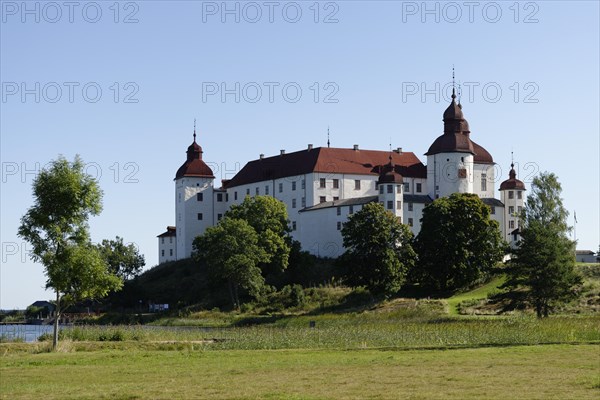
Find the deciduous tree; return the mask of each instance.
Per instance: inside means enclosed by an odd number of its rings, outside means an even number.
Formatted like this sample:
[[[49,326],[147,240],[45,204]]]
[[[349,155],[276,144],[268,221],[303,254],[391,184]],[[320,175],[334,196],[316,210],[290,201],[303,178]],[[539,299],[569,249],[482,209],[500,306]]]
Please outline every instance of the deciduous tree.
[[[397,292],[404,282],[408,270],[414,266],[415,254],[411,245],[412,234],[408,227],[400,222],[398,218],[388,211],[379,203],[368,203],[361,210],[351,215],[342,228],[343,243],[346,250],[339,262],[344,274],[345,281],[352,286],[364,286],[374,295],[391,295]]]
[[[259,237],[255,230],[244,220],[225,217],[215,226],[209,227],[203,235],[196,238],[193,244],[195,250],[194,258],[205,262],[213,278],[226,280],[227,282],[233,306],[239,309],[240,303],[239,288],[246,290],[250,296],[258,299],[266,283],[258,264],[269,261],[269,256],[259,244]]]
[[[450,196],[437,199],[425,207],[421,221],[421,229],[415,245],[418,256],[417,267],[414,271],[414,278],[425,286],[438,290],[456,290],[470,286],[489,273],[496,263],[501,261],[507,245],[502,239],[497,222],[490,219],[490,210],[476,194],[456,193]]]
[[[72,303],[86,299],[104,297],[110,290],[118,290],[122,285],[122,280],[109,272],[108,267],[96,247],[91,244],[87,224],[89,216],[100,214],[102,193],[94,178],[84,172],[84,162],[77,156],[72,163],[61,157],[53,162],[36,177],[33,183],[34,204],[21,219],[18,235],[32,244],[31,259],[44,265],[47,279],[46,287],[54,290],[56,294],[56,312],[55,317],[53,347],[56,348],[58,341],[58,323],[62,310]]]
[[[113,240],[103,240],[102,243],[97,246],[102,256],[107,263],[109,267],[110,272],[120,277],[124,280],[132,279],[140,273],[145,264],[145,260],[144,256],[139,254],[138,250],[133,243],[125,244],[122,238],[118,236]]]

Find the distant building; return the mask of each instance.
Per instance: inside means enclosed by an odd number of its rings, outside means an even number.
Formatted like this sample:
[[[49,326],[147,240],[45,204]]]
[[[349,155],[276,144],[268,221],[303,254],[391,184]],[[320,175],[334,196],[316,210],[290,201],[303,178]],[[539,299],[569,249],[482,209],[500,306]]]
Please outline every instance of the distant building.
[[[453,90],[451,103],[443,114],[444,131],[426,151],[427,165],[423,164],[415,154],[398,149],[390,151],[360,149],[358,145],[348,148],[313,147],[310,143],[306,149],[289,153],[282,149],[279,155],[259,158],[249,162],[230,180],[222,181],[222,188],[214,188],[214,173],[202,159],[203,150],[197,142],[194,128],[194,142],[187,148],[187,159],[175,174],[175,225],[159,236],[159,262],[188,258],[192,252],[192,243],[195,237],[204,233],[207,228],[218,223],[230,206],[241,203],[246,196],[266,195],[274,197],[286,204],[290,222],[291,236],[300,242],[304,250],[321,257],[337,257],[344,252],[341,229],[349,216],[371,202],[379,202],[388,210],[395,214],[402,223],[407,224],[415,235],[421,230],[420,221],[424,207],[435,199],[455,193],[475,193],[490,207],[492,219],[498,221],[503,237],[514,246],[519,239],[519,215],[524,205],[525,184],[517,179],[513,164],[507,179],[500,184],[500,199],[495,198],[495,164],[490,153],[471,139],[471,130]]]
[[[41,313],[41,318],[47,318],[53,315],[54,313],[56,308],[54,304],[47,301],[36,301],[29,306],[30,307],[34,307],[44,309]]]
[[[589,250],[576,250],[576,260],[577,262],[588,263],[600,263],[600,254],[596,255],[593,251]]]

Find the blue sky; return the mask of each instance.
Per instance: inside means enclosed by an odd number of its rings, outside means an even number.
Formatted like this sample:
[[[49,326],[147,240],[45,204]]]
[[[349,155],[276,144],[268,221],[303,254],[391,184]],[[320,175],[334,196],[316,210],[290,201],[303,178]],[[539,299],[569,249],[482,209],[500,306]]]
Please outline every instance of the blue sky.
[[[104,190],[104,212],[89,221],[94,241],[120,236],[138,245],[150,268],[157,263],[157,235],[174,222],[174,174],[185,158],[185,148],[191,143],[194,117],[204,154],[219,179],[230,178],[239,168],[262,153],[269,155],[303,149],[309,143],[324,146],[329,125],[332,146],[387,149],[390,143],[421,156],[442,130],[442,114],[447,105],[453,64],[462,87],[462,106],[474,140],[490,151],[498,165],[498,183],[507,177],[513,150],[519,177],[528,184],[538,171],[554,171],[562,184],[565,204],[571,213],[576,210],[578,249],[599,249],[599,9],[597,1],[475,2],[346,1],[328,2],[220,2],[182,1],[94,2],[25,2],[2,1],[0,68],[2,88],[0,124],[2,158],[0,308],[24,307],[35,300],[53,297],[44,288],[43,268],[27,259],[27,247],[16,235],[20,218],[32,203],[31,185],[36,169],[61,154],[71,159],[79,153]]]

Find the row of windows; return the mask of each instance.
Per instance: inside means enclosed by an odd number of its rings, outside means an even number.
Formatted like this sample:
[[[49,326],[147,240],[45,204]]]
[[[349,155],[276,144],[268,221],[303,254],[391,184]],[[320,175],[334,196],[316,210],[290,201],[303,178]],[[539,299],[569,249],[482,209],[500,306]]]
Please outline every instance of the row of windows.
[[[393,210],[394,203],[395,202],[390,200],[385,204],[382,202],[381,204],[385,206],[388,210]],[[396,201],[396,207],[397,209],[401,209],[402,207],[402,202],[400,201]]]
[[[228,193],[217,193],[217,202],[223,202],[224,198],[227,203],[229,200],[229,198]],[[197,193],[196,195],[197,201],[202,202],[203,200],[203,193]]]
[[[173,249],[169,249],[169,256],[173,256]],[[165,255],[165,250],[163,250],[165,249],[161,250],[161,256],[164,257]]]
[[[161,244],[164,244],[165,243],[165,239],[163,236],[161,239]],[[169,236],[169,243],[172,243],[173,239],[172,235],[170,238]]]
[[[516,226],[518,229],[518,220],[516,223],[515,220],[510,220],[509,223],[509,229],[515,229]]]
[[[326,178],[320,178],[319,181],[319,188],[323,189],[326,188]],[[339,179],[332,179],[332,188],[335,189],[339,189]],[[361,188],[361,181],[359,180],[354,180],[354,189],[356,190],[360,190]]]
[[[508,194],[508,198],[510,199],[514,199],[514,191],[509,191]],[[517,199],[522,199],[522,191],[517,191]]]
[[[349,213],[350,215],[354,213],[354,206],[350,205],[349,208]],[[342,207],[337,207],[337,211],[336,212],[339,217],[341,215],[341,211]]]

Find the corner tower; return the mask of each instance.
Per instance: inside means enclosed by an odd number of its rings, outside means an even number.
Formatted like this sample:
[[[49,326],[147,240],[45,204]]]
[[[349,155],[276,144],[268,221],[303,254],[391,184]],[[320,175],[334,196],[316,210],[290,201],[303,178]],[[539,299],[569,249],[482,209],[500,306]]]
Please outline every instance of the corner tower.
[[[206,229],[214,224],[213,202],[214,178],[213,170],[202,160],[203,149],[196,141],[196,130],[194,125],[193,143],[187,149],[187,158],[183,165],[177,170],[175,178],[176,225],[177,259],[190,258],[192,251],[192,244],[195,237],[204,233]]]
[[[509,172],[509,178],[501,183],[500,187],[501,201],[505,204],[504,213],[504,230],[505,240],[513,246],[514,246],[519,239],[519,216],[524,206],[525,198],[524,193],[526,189],[524,183],[516,178],[516,173],[514,169],[514,163],[511,163],[511,169]]]

